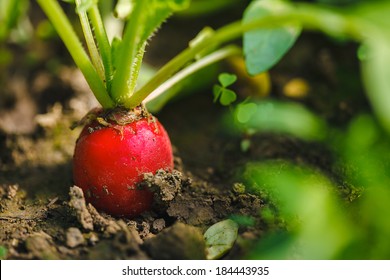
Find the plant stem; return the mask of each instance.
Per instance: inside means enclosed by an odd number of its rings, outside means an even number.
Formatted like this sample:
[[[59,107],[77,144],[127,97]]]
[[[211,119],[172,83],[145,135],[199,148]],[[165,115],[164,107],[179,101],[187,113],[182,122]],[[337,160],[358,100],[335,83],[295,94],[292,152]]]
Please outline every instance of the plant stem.
[[[212,0],[214,1],[206,0],[201,0],[197,1],[192,1],[190,5],[190,8],[179,12],[177,15],[181,17],[197,17],[206,15],[210,14],[214,12],[220,12],[230,8],[236,5],[240,5],[240,2],[235,0]],[[246,3],[241,3],[244,4]]]
[[[85,11],[80,11],[79,6],[80,8],[81,0],[76,0],[75,2],[78,10],[77,12],[79,16],[82,28],[87,45],[90,55],[93,64],[102,81],[104,80],[104,72],[103,65],[101,59],[100,54],[96,45],[94,37],[87,14]]]
[[[103,83],[91,62],[87,54],[84,50],[81,43],[78,38],[69,21],[58,3],[53,0],[36,0],[51,21],[67,48],[79,69],[81,70],[95,96],[104,109],[114,107],[114,103],[108,94]]]
[[[108,93],[110,93],[111,84],[113,72],[113,69],[111,53],[111,48],[105,28],[98,7],[95,3],[88,12],[88,15],[91,21],[98,46],[104,68],[106,88]]]
[[[277,15],[267,15],[260,19],[245,23],[238,21],[225,26],[215,31],[211,36],[207,37],[194,46],[186,49],[167,63],[158,71],[154,77],[141,88],[133,94],[132,99],[138,102],[143,100],[161,84],[179,70],[186,64],[195,58],[197,54],[212,46],[216,47],[234,39],[251,30],[262,28],[270,28],[291,22],[300,23],[308,28],[317,29],[334,36],[347,35],[354,39],[361,40],[364,32],[362,28],[345,16],[334,11],[307,4],[297,5],[293,9],[289,9]],[[328,21],[337,22],[337,28],[334,28]],[[137,106],[136,102],[131,102],[131,107]]]
[[[121,104],[126,100],[130,99],[131,96],[136,85],[130,82],[138,77],[132,77],[134,67],[138,68],[136,64],[141,62],[136,60],[142,60],[143,53],[137,53],[141,43],[141,31],[140,27],[144,26],[142,22],[144,14],[143,11],[146,7],[147,1],[136,1],[128,24],[125,28],[123,39],[121,43],[118,55],[119,59],[117,64],[112,82],[112,90],[111,95],[117,104]]]
[[[148,102],[156,98],[175,85],[187,77],[191,75],[197,71],[212,64],[216,62],[224,59],[228,57],[241,54],[242,50],[238,47],[233,45],[230,45],[216,51],[200,59],[177,73],[154,90],[143,102],[147,103]],[[138,104],[143,100],[136,100],[133,97],[128,105],[130,107],[136,106]]]

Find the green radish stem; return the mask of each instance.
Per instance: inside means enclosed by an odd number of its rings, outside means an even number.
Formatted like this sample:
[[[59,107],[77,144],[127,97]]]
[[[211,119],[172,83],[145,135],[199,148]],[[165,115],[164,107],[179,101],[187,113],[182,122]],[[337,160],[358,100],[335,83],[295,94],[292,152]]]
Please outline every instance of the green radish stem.
[[[75,2],[78,9],[78,13],[80,20],[80,21],[84,35],[90,55],[93,64],[102,81],[103,79],[104,81],[104,70],[99,51],[96,45],[90,24],[86,11],[81,11],[79,8],[81,4],[81,0],[76,0]]]
[[[117,63],[116,68],[112,82],[112,96],[117,104],[122,104],[131,98],[135,87],[138,74],[144,51],[144,45],[139,53],[138,48],[139,44],[144,44],[141,41],[142,23],[144,14],[141,12],[147,7],[146,5],[147,1],[136,1],[131,17],[125,29],[118,56],[120,58]]]
[[[86,53],[61,8],[55,0],[36,0],[52,22],[76,63],[84,75],[96,97],[104,108],[108,108],[118,105],[124,105],[129,109],[138,106],[150,94],[157,95],[184,78],[203,67],[219,59],[217,55],[211,56],[206,56],[205,60],[195,61],[193,66],[182,69],[186,65],[195,59],[197,55],[211,48],[216,48],[240,36],[244,33],[258,28],[272,28],[290,23],[299,23],[310,29],[318,29],[330,35],[343,35],[358,40],[363,40],[365,35],[371,30],[367,23],[355,17],[343,15],[334,10],[326,9],[308,4],[302,4],[288,5],[276,15],[271,14],[250,22],[244,22],[238,21],[225,26],[180,53],[159,70],[156,75],[137,91],[134,92],[144,51],[145,43],[142,38],[142,27],[145,20],[143,12],[146,7],[146,1],[136,1],[131,19],[126,26],[121,44],[116,55],[120,58],[114,66],[111,54],[111,48],[96,3],[87,11],[91,23],[87,23],[88,17],[82,17],[82,24],[89,28],[86,34],[88,44],[94,46],[95,42],[90,30],[92,25],[99,48],[91,51],[91,56],[94,62],[96,69]],[[100,66],[102,62],[104,69],[103,75]]]
[[[155,98],[163,93],[167,90],[171,88],[179,82],[201,69],[210,65],[216,62],[224,59],[228,57],[241,54],[243,52],[240,48],[233,45],[229,45],[210,54],[203,57],[177,73],[165,82],[158,87],[149,95],[146,98],[143,102],[146,103]],[[130,101],[139,102],[143,101],[133,100]],[[128,105],[131,106],[131,104]]]
[[[104,108],[111,108],[116,106],[108,94],[104,85],[87,54],[84,50],[81,43],[78,38],[69,21],[58,3],[53,0],[36,0],[50,20],[60,36],[78,67],[81,71],[98,101],[102,106]]]
[[[105,82],[108,94],[110,93],[112,77],[113,75],[113,69],[111,52],[111,48],[107,34],[97,4],[94,4],[87,12],[92,25],[98,46],[104,68],[105,76]]]
[[[179,54],[162,67],[151,80],[150,80],[137,91],[133,95],[127,104],[129,108],[135,107],[152,92],[170,77],[193,59],[204,50],[212,46],[217,47],[240,36],[244,33],[259,28],[268,28],[273,27],[291,22],[298,22],[304,25],[308,28],[319,29],[331,35],[348,35],[354,39],[360,40],[363,38],[365,29],[358,22],[330,10],[326,10],[308,5],[303,4],[301,5],[296,5],[295,9],[289,9],[277,15],[269,15],[257,20],[245,23],[238,21],[225,26],[217,30],[211,35],[207,37],[194,46],[186,49]],[[328,24],[328,19],[332,19],[332,21],[338,21],[338,26],[337,30]]]

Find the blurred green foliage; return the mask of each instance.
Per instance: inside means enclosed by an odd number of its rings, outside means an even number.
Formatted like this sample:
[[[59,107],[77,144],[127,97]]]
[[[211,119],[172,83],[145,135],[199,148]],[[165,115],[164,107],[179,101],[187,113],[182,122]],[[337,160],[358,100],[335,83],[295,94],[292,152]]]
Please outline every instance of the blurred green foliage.
[[[25,28],[19,26],[23,21],[27,19],[26,15],[29,5],[29,1],[25,0],[1,0],[0,3],[0,43],[5,41],[10,35],[11,31],[18,33],[16,37],[19,40],[23,40],[30,35],[25,33]]]
[[[7,249],[5,247],[1,246],[0,247],[0,260],[2,260],[6,258],[7,254]]]
[[[269,232],[267,236],[261,239],[249,258],[272,259],[386,259],[390,258],[390,200],[390,142],[388,136],[371,115],[361,115],[352,120],[346,131],[325,126],[320,118],[314,118],[314,114],[302,107],[297,111],[296,104],[279,104],[281,111],[267,111],[259,104],[247,124],[267,114],[268,119],[278,119],[272,122],[272,132],[287,134],[306,140],[311,140],[303,135],[317,134],[319,126],[324,136],[321,140],[338,159],[335,165],[341,166],[343,171],[340,175],[344,185],[351,186],[351,195],[348,200],[342,198],[338,189],[338,180],[326,174],[317,168],[284,160],[271,160],[248,163],[243,174],[249,189],[260,194],[268,193],[266,198],[271,205],[276,205],[275,209],[269,208],[260,213],[266,222],[275,223],[275,218],[283,221],[285,226]],[[290,129],[290,119],[301,123],[294,129]],[[302,116],[313,116],[305,127],[306,120]],[[353,188],[362,190],[357,195]],[[297,117],[298,111],[302,115]],[[237,109],[236,116],[240,113]],[[264,124],[260,119],[259,124]],[[304,128],[305,134],[301,133]]]

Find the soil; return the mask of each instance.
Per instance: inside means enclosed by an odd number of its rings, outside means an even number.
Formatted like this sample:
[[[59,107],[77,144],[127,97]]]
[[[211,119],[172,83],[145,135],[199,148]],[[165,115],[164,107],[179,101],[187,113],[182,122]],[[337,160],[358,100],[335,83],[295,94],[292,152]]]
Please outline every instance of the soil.
[[[155,190],[155,203],[153,210],[133,219],[112,217],[98,211],[91,205],[86,203],[81,189],[73,185],[71,168],[74,145],[81,128],[69,129],[72,125],[80,120],[96,103],[81,75],[69,61],[62,61],[54,72],[47,66],[47,54],[31,69],[18,70],[18,60],[4,76],[4,90],[10,93],[1,98],[0,109],[0,246],[6,247],[6,259],[205,259],[206,247],[203,234],[211,225],[228,218],[250,217],[250,222],[240,224],[239,235],[233,247],[223,258],[228,259],[245,258],[250,250],[268,231],[277,229],[285,230],[284,222],[276,219],[272,225],[261,218],[261,210],[271,204],[266,194],[251,193],[238,174],[247,162],[268,159],[287,159],[299,164],[305,163],[326,173],[337,181],[339,177],[339,170],[335,170],[333,155],[323,143],[307,143],[289,136],[269,134],[253,135],[251,141],[252,145],[247,151],[243,151],[240,144],[246,135],[230,134],[223,123],[229,110],[213,103],[211,85],[202,91],[170,103],[157,116],[168,132],[174,145],[175,169],[172,173],[160,171],[155,174],[145,174],[144,184]],[[307,105],[330,123],[342,127],[356,112],[368,109],[365,101],[359,84],[344,85],[338,73],[359,77],[354,54],[356,47],[350,44],[340,45],[323,37],[311,34],[302,38],[284,60],[271,72],[272,90],[270,94],[275,98],[297,100]],[[309,95],[302,97],[289,97],[284,94],[284,85],[294,78],[304,79],[310,86]],[[42,53],[51,48],[64,52],[60,44],[53,46],[46,42],[45,46],[29,46]],[[340,192],[347,198],[350,194],[349,187],[340,181]],[[13,54],[26,59],[29,49],[16,49]],[[153,47],[147,60],[158,65],[162,59],[153,59],[156,52]],[[161,37],[157,37],[157,44],[165,37],[163,29]],[[235,91],[245,91],[245,86],[239,87]]]

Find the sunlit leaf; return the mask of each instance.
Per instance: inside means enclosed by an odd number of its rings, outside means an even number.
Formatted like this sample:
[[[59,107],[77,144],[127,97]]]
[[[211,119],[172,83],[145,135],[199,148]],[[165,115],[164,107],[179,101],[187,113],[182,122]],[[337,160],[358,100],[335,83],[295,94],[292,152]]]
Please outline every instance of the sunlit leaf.
[[[237,238],[238,230],[238,224],[232,220],[228,219],[217,223],[213,225],[205,232],[204,237],[206,242],[207,250],[207,259],[217,259],[221,257],[229,251],[232,247]]]
[[[294,24],[290,24],[282,27],[266,28],[250,31],[244,34],[243,39],[244,51],[247,69],[250,75],[255,75],[266,71],[278,62],[283,56],[293,45],[299,35],[301,29],[300,26]],[[271,14],[277,14],[288,8],[286,2],[275,0],[256,0],[250,5],[245,12],[243,20],[245,23],[260,19]]]

